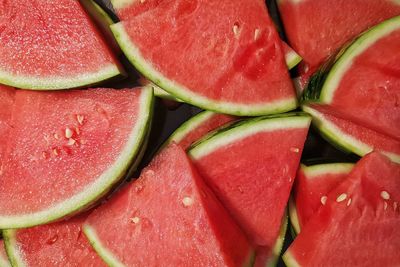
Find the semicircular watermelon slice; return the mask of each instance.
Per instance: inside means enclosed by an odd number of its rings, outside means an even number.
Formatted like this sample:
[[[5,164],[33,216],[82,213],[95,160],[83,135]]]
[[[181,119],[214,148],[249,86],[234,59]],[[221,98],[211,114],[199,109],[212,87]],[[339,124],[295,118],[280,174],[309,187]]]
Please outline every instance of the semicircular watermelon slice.
[[[63,221],[24,229],[12,230],[3,230],[6,248],[13,266],[24,266],[28,267],[41,266],[79,266],[98,267],[106,265],[96,253],[85,236],[82,231],[82,223],[87,219],[87,214],[83,214],[76,217]]]
[[[236,115],[257,115],[282,112],[294,109],[297,105],[296,95],[286,67],[280,40],[263,1],[216,1],[212,2],[201,0],[192,1],[180,0],[178,1],[162,1],[137,15],[111,26],[115,36],[123,51],[133,65],[147,78],[177,98],[205,109]]]
[[[140,178],[131,183],[116,194],[107,202],[92,212],[85,223],[84,232],[99,255],[111,266],[252,266],[253,250],[244,235],[195,170],[183,149],[175,144],[171,144],[161,151],[143,171]]]
[[[123,176],[139,152],[149,126],[152,109],[153,96],[151,88],[120,89],[122,90],[100,88],[98,89],[62,91],[54,92],[44,92],[17,90],[12,110],[11,129],[0,147],[6,151],[0,175],[0,229],[27,227],[50,222],[79,211],[92,204],[110,190]]]
[[[325,202],[327,194],[341,182],[345,179],[352,169],[355,164],[347,163],[327,163],[325,164],[321,164],[309,166],[301,165],[298,171],[293,190],[293,197],[289,205],[290,212],[289,213],[292,226],[297,234],[300,233],[301,229],[306,225],[310,218],[318,209]]]
[[[333,110],[343,118],[364,126],[400,141],[400,25],[400,15],[383,22],[359,36],[354,42],[338,54],[333,63],[329,63],[327,68],[322,68],[311,80],[303,96],[308,100],[314,100],[330,106]]]
[[[400,222],[400,165],[391,161],[386,157],[377,152],[365,156],[355,166],[347,178],[328,194],[325,205],[321,206],[317,213],[313,215],[286,252],[283,257],[287,266],[396,266],[400,263],[400,233],[398,229]]]
[[[197,143],[189,150],[189,154],[200,174],[245,232],[254,245],[263,248],[260,258],[272,263],[276,257],[273,250],[279,246],[277,242],[283,219],[292,184],[297,170],[303,146],[307,135],[311,117],[303,113],[297,114],[288,114],[266,117],[261,117],[237,122],[206,137]],[[269,254],[266,258],[264,254]]]
[[[85,86],[103,81],[121,74],[120,66],[102,38],[95,26],[77,0],[44,1],[33,1],[17,0],[15,1],[1,1],[0,6],[0,26],[1,30],[0,39],[0,83],[20,88],[31,89],[64,89]]]

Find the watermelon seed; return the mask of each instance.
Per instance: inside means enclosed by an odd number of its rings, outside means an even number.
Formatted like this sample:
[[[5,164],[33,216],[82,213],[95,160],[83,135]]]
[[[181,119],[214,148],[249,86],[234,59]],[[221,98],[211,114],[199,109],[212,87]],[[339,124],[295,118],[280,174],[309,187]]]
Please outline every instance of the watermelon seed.
[[[58,239],[58,235],[55,235],[51,237],[45,242],[50,245],[51,245],[55,243]]]
[[[65,131],[65,137],[69,139],[72,137],[73,133],[71,129],[67,127]]]
[[[48,153],[44,151],[43,153],[42,151],[42,156],[44,159],[48,159]]]
[[[140,3],[142,4],[147,0],[140,0]]]
[[[347,194],[346,193],[342,193],[342,194],[338,196],[336,200],[337,202],[341,202],[345,200],[347,198]]]
[[[76,142],[77,141],[72,138],[69,138],[67,145],[71,146],[75,144]]]
[[[77,120],[80,125],[84,124],[83,123],[84,117],[83,115],[77,115],[76,118],[77,116]]]
[[[347,202],[347,206],[351,206],[350,205],[352,201],[352,199],[350,197]]]
[[[320,200],[321,200],[322,205],[325,205],[327,200],[327,196],[322,196]]]
[[[54,156],[55,154],[57,156],[59,154],[57,149],[53,149]]]
[[[191,206],[193,203],[194,202],[192,198],[190,197],[184,197],[182,201],[183,205],[186,207]]]
[[[238,23],[235,23],[232,29],[234,34],[236,38],[239,36],[239,27]]]
[[[382,191],[380,194],[381,197],[385,200],[389,200],[390,198],[390,194],[386,191]]]
[[[133,224],[138,224],[140,220],[140,218],[135,216],[136,217],[131,218],[131,222],[135,223]]]
[[[56,133],[55,132],[54,137],[55,139],[59,140],[60,138],[58,134]]]
[[[261,30],[257,28],[256,28],[254,32],[254,40],[258,40],[259,36],[260,38]]]
[[[388,206],[388,204],[385,200],[384,202],[384,210],[387,210]]]
[[[290,150],[292,152],[299,153],[300,149],[295,147],[291,147]]]

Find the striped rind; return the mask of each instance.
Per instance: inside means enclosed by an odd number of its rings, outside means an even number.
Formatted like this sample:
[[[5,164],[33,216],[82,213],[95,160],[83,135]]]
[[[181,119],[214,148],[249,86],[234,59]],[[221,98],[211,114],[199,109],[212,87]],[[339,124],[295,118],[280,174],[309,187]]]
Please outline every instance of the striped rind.
[[[16,238],[16,230],[3,230],[2,233],[3,233],[4,243],[8,258],[10,262],[13,267],[22,267],[27,266],[27,265],[17,243]]]
[[[292,234],[296,235],[300,233],[301,229],[297,212],[297,209],[293,198],[292,195],[289,199],[288,205],[290,221],[292,229],[294,230],[294,233]],[[295,236],[292,237],[295,238]]]
[[[293,69],[296,66],[302,61],[302,57],[297,53],[293,50],[292,51],[285,53],[285,58],[286,64],[289,70]]]
[[[298,104],[297,99],[293,97],[277,100],[271,102],[259,104],[252,103],[248,104],[235,103],[226,101],[217,101],[203,96],[197,93],[192,92],[187,88],[180,84],[167,78],[148,61],[144,58],[139,49],[131,40],[122,23],[122,22],[111,25],[111,29],[122,50],[129,60],[136,68],[140,73],[160,87],[175,97],[185,102],[195,105],[204,109],[211,110],[217,112],[241,116],[252,116],[281,113],[292,110],[296,108]]]
[[[269,267],[275,267],[279,259],[279,257],[282,251],[285,238],[287,230],[288,224],[288,219],[287,208],[283,217],[282,220],[281,229],[280,227],[279,235],[273,248],[271,257],[267,260],[266,266]]]
[[[300,170],[304,173],[306,178],[308,179],[312,179],[319,176],[323,175],[332,174],[345,174],[350,172],[354,166],[354,164],[350,163],[327,163],[325,164],[318,164],[309,166],[301,165]]]
[[[96,84],[105,81],[122,74],[122,72],[118,66],[114,64],[110,64],[103,67],[100,70],[87,73],[81,73],[76,75],[70,76],[40,76],[42,77],[32,76],[16,75],[0,69],[0,83],[3,84],[18,88],[34,90],[58,90],[82,87],[84,86]]]
[[[344,132],[340,129],[334,124],[325,118],[324,114],[323,114],[307,105],[303,105],[301,109],[313,116],[313,125],[318,128],[322,135],[324,137],[339,148],[345,151],[354,153],[362,157],[363,156],[373,151],[374,148],[358,139]],[[384,154],[390,158],[394,162],[400,163],[400,155],[386,151],[380,151]]]
[[[0,216],[0,229],[24,228],[51,222],[66,216],[74,214],[88,207],[105,194],[122,178],[128,169],[130,164],[138,154],[147,132],[149,129],[149,124],[152,112],[153,102],[153,93],[152,88],[143,88],[140,97],[140,111],[138,115],[138,119],[130,134],[125,146],[116,160],[107,170],[92,183],[88,185],[81,191],[77,194],[49,208],[34,213],[5,216]]]
[[[299,265],[299,264],[290,252],[291,251],[286,251],[282,257],[283,260],[286,266],[291,267],[299,267],[302,265]]]

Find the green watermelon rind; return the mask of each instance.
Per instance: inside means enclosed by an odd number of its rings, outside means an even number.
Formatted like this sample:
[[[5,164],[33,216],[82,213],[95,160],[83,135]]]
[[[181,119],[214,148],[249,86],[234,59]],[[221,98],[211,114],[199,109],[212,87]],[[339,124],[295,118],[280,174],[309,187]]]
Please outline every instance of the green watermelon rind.
[[[296,51],[292,50],[292,51],[285,53],[285,61],[287,66],[289,70],[291,70],[299,64],[302,60],[302,58]]]
[[[334,174],[349,173],[355,165],[352,163],[325,163],[323,164],[319,164],[308,166],[301,164],[300,169],[305,175],[308,179],[312,179],[319,176],[330,173],[330,174]],[[292,231],[293,238],[299,234],[301,230],[298,215],[297,208],[292,196],[291,195],[289,202],[289,214],[291,225],[293,232]]]
[[[12,266],[9,259],[7,254],[3,256],[2,252],[1,254],[0,252],[0,267],[10,267]],[[0,242],[4,242],[4,240],[0,240]],[[5,242],[4,244],[4,249],[5,247]]]
[[[312,123],[319,131],[322,137],[339,149],[345,152],[349,153],[353,153],[361,157],[369,153],[375,149],[367,144],[363,142],[344,132],[335,125],[326,119],[323,114],[318,111],[307,105],[303,105],[302,109],[313,117]],[[394,162],[400,163],[400,155],[386,151],[380,151],[384,154],[390,158]]]
[[[288,218],[287,209],[285,209],[285,213],[282,219],[282,223],[279,231],[279,235],[272,250],[272,254],[270,258],[267,261],[265,266],[268,267],[274,267],[276,266],[283,249],[283,246],[288,226]]]
[[[120,9],[125,7],[138,0],[110,0],[110,1],[112,4],[115,10]]]
[[[308,128],[311,122],[311,118],[308,114],[301,112],[292,112],[290,113],[282,114],[246,119],[236,122],[226,127],[220,129],[208,135],[192,145],[189,149],[189,155],[194,159],[198,159],[203,157],[224,146],[260,132],[268,132],[276,130],[300,128]]]
[[[4,230],[2,231],[7,255],[10,262],[13,267],[22,267],[27,266],[27,265],[23,257],[23,253],[21,253],[17,244],[16,237],[16,230],[8,229],[10,230]]]
[[[61,90],[65,89],[78,88],[86,86],[98,84],[104,81],[106,81],[124,74],[122,70],[118,65],[112,64],[107,65],[109,66],[103,66],[100,70],[87,73],[81,73],[77,75],[59,77],[45,76],[40,77],[30,76],[15,75],[0,69],[0,83],[10,86],[23,89],[36,90]]]
[[[130,163],[134,161],[140,150],[147,132],[150,127],[150,123],[153,111],[153,93],[152,88],[147,87],[140,90],[143,90],[140,96],[140,101],[141,105],[140,111],[137,117],[138,119],[131,132],[125,146],[111,167],[107,169],[104,173],[91,184],[77,194],[70,198],[58,203],[50,208],[35,213],[10,216],[0,216],[0,229],[5,229],[24,228],[52,222],[62,218],[71,216],[93,205],[98,200],[105,196],[124,176],[126,172],[130,167]]]
[[[261,104],[243,104],[224,101],[216,101],[193,92],[181,85],[167,78],[160,72],[148,61],[143,57],[139,49],[130,39],[122,23],[121,22],[110,26],[115,37],[122,50],[128,59],[136,68],[140,73],[160,87],[175,97],[187,103],[195,105],[204,109],[210,110],[221,113],[225,113],[240,116],[252,116],[281,113],[295,109],[298,105],[296,97],[279,100]]]
[[[282,258],[284,262],[287,267],[299,267],[301,266],[292,255],[290,252],[291,251],[287,251],[283,254]]]
[[[371,28],[360,35],[353,42],[346,46],[334,57],[325,64],[321,68],[317,73],[312,76],[303,96],[303,100],[314,100],[320,103],[328,104],[332,102],[334,97],[335,92],[344,76],[351,67],[354,59],[359,56],[379,40],[386,37],[396,30],[400,29],[400,15],[382,22]]]

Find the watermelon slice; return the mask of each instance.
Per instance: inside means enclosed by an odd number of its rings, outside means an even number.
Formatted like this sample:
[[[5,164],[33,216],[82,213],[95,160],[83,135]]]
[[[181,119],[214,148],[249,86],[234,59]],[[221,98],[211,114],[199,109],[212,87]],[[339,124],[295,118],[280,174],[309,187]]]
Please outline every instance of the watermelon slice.
[[[395,0],[338,0],[334,1],[328,0],[278,0],[278,6],[280,13],[290,45],[302,56],[306,65],[302,72],[312,72],[326,59],[333,54],[347,42],[365,30],[384,20],[395,16],[400,15],[400,2]]]
[[[345,179],[352,169],[354,165],[350,163],[328,163],[326,164],[321,164],[309,166],[301,165],[295,181],[293,193],[293,200],[290,204],[290,215],[291,223],[297,235],[300,231],[307,223],[312,215],[317,212],[318,208],[325,202],[327,194],[341,182]]]
[[[12,111],[12,128],[3,140],[8,140],[0,145],[6,152],[0,179],[0,229],[28,227],[53,221],[87,207],[106,193],[120,180],[139,151],[145,137],[151,115],[152,101],[152,90],[148,88],[115,90],[111,89],[97,89],[54,92],[17,91]]]
[[[399,207],[400,197],[400,165],[392,162],[384,156],[376,152],[368,155],[359,161],[345,181],[328,194],[326,202],[310,220],[283,256],[285,263],[289,266],[397,266],[400,262],[400,233],[398,229],[400,222],[400,211]]]
[[[3,267],[11,267],[11,265],[9,261],[8,257],[6,253],[5,246],[3,240],[0,240],[0,266]]]
[[[304,114],[288,114],[272,117],[262,117],[238,122],[206,138],[195,145],[189,152],[200,174],[246,233],[253,244],[267,248],[270,254],[275,244],[278,236],[292,184],[297,169],[310,122],[310,118]]]
[[[100,82],[121,74],[121,70],[117,62],[92,22],[77,0],[46,1],[42,2],[17,0],[15,1],[3,1],[0,5],[0,26],[1,30],[0,43],[0,83],[27,89],[63,89],[83,86]]]
[[[157,5],[150,7],[136,16],[111,26],[115,36],[123,51],[134,66],[147,78],[177,98],[205,109],[236,115],[256,115],[281,112],[294,109],[297,104],[296,95],[286,67],[280,40],[263,1],[252,1],[248,2],[227,0],[214,2],[180,0],[178,1],[157,1]]]
[[[184,149],[188,149],[192,144],[200,139],[207,134],[214,130],[238,119],[237,117],[232,116],[224,114],[216,113],[209,111],[203,111],[196,115],[191,118],[181,125],[168,139],[164,144],[167,145],[173,142],[180,145]]]
[[[142,173],[140,178],[129,185],[90,215],[84,227],[84,231],[95,249],[108,264],[114,266],[247,266],[251,264],[253,251],[239,228],[232,220],[214,196],[204,184],[202,180],[194,170],[185,153],[179,146],[172,144],[161,151],[152,162]]]
[[[82,232],[82,225],[88,215],[84,214],[65,221],[25,229],[15,230],[7,230],[3,231],[5,239],[7,251],[10,256],[11,261],[14,266],[96,266],[106,266],[105,264],[93,249],[85,236]]]
[[[117,0],[111,0],[115,11],[121,21],[129,20],[129,19],[141,14],[149,10],[157,7],[162,1],[158,0],[135,1]],[[300,63],[302,59],[300,55],[287,44],[286,42],[282,41],[282,47],[285,57],[286,65],[289,70],[293,68]]]
[[[306,91],[305,98],[316,98],[318,102],[327,104],[343,117],[391,137],[400,141],[400,101],[400,49],[400,16],[398,16],[379,24],[362,35],[350,46],[341,52],[330,68],[320,70],[312,79]]]
[[[313,123],[323,136],[326,139],[339,148],[345,151],[352,152],[360,156],[364,156],[374,150],[380,151],[394,161],[400,163],[400,142],[394,139],[370,129],[342,118],[328,106],[325,105],[310,104],[302,106],[303,110],[313,116]]]

